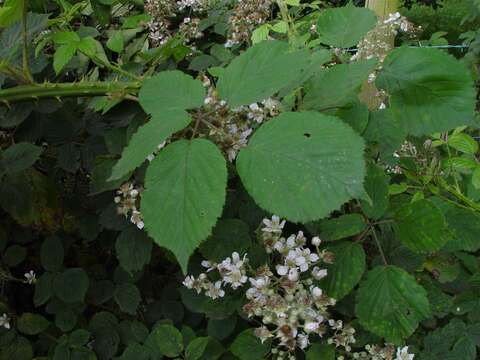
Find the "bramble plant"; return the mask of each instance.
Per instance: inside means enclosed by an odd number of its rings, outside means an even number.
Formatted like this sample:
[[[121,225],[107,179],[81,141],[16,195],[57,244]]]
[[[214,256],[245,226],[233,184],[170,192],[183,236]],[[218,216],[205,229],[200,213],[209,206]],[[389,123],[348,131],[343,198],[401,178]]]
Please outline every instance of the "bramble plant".
[[[328,0],[131,0],[4,0],[0,8],[0,359],[201,360],[385,359],[390,360],[476,359],[480,344],[479,287],[480,174],[477,99],[478,35],[471,25],[479,22],[480,4],[477,0],[457,0],[465,8],[473,9],[462,20],[447,7],[424,11],[440,22],[422,27],[422,6],[413,6],[414,22],[397,12],[401,2],[377,0],[335,6]],[[436,28],[444,22],[456,31],[452,36]],[[447,45],[450,38],[466,40],[464,44]]]

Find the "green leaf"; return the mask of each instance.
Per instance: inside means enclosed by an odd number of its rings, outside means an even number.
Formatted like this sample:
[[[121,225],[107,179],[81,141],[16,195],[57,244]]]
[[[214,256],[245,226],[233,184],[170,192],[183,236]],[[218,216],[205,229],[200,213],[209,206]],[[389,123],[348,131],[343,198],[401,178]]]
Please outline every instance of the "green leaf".
[[[271,26],[270,24],[263,24],[255,29],[252,33],[251,38],[252,44],[254,45],[260,42],[268,39],[269,34]]]
[[[152,240],[143,232],[134,227],[129,227],[123,231],[117,239],[115,246],[116,252],[121,266],[129,273],[142,270],[144,266],[150,263],[152,247]]]
[[[78,329],[74,331],[69,335],[69,343],[70,343],[75,346],[82,346],[87,344],[91,334],[90,333],[89,331],[82,329]]]
[[[161,116],[163,112],[183,111],[186,109],[190,109],[202,106],[204,101],[205,91],[201,82],[192,78],[178,70],[172,71],[164,71],[152,77],[145,80],[139,94],[139,101],[144,110],[149,114]]]
[[[46,272],[40,276],[37,280],[35,284],[35,290],[33,300],[36,307],[40,306],[46,303],[50,299],[53,294],[53,288],[52,284],[54,276],[55,275],[51,273]]]
[[[186,349],[185,354],[185,359],[188,360],[199,360],[205,351],[210,339],[209,337],[199,337],[190,342]]]
[[[343,7],[326,9],[320,12],[317,23],[317,32],[322,43],[329,45],[333,47],[348,48],[357,45],[362,38],[371,30],[375,27],[377,20],[374,12],[366,8],[356,7],[350,2],[348,5]]]
[[[393,266],[377,266],[367,274],[366,278],[360,285],[357,295],[356,314],[362,326],[377,335],[384,337],[386,341],[399,345],[403,340],[411,335],[417,327],[419,322],[430,316],[430,307],[425,289],[418,285],[413,277],[403,270]]]
[[[317,225],[321,238],[327,241],[332,241],[341,239],[353,236],[360,233],[365,230],[367,225],[364,219],[360,214],[355,214],[353,213],[340,216],[341,217],[323,220],[313,225]]]
[[[312,344],[306,353],[306,360],[335,360],[335,349],[333,345],[319,344]]]
[[[151,359],[151,353],[147,347],[143,345],[136,343],[132,343],[128,345],[128,346],[125,350],[122,355],[118,360],[147,360]]]
[[[251,240],[249,234],[249,229],[247,224],[237,219],[225,219],[218,222],[213,230],[212,234],[206,241],[202,243],[199,250],[203,256],[207,259],[218,263],[227,257],[231,256],[235,251],[242,255],[247,252],[251,244]]]
[[[185,128],[191,121],[190,115],[183,111],[175,111],[171,112],[165,112],[159,116],[155,115],[144,125],[139,128],[132,136],[128,145],[124,150],[121,158],[113,168],[110,180],[118,179],[129,173],[144,162],[148,156],[154,152],[160,144],[166,140],[171,135]]]
[[[78,44],[76,43],[69,43],[61,46],[57,48],[54,54],[53,67],[57,76],[61,72],[63,68],[67,65],[76,53]]]
[[[185,128],[191,121],[190,115],[184,110],[202,106],[204,99],[205,91],[201,82],[179,71],[165,71],[146,80],[140,90],[139,101],[145,111],[153,116],[150,121],[138,129],[123,152],[122,157],[114,167],[110,179],[118,179],[142,164],[150,154],[157,150],[158,145],[165,141],[169,136]],[[173,88],[170,84],[176,84]]]
[[[18,330],[24,334],[29,335],[35,335],[39,334],[44,331],[48,328],[50,324],[48,320],[43,317],[43,316],[31,313],[23,313],[18,319],[17,324]]]
[[[112,158],[101,157],[97,157],[94,162],[94,166],[91,172],[90,183],[90,194],[96,194],[107,191],[118,189],[122,184],[128,180],[131,175],[130,172],[116,180],[111,181],[108,179],[112,176],[112,172],[113,166],[118,162]]]
[[[62,240],[59,237],[53,236],[46,239],[42,244],[40,251],[40,258],[43,268],[48,271],[54,272],[60,270],[63,265],[64,255],[64,249]]]
[[[6,0],[0,8],[0,27],[6,27],[20,20],[22,16],[23,11],[25,2],[18,0]]]
[[[365,201],[361,200],[361,206],[364,213],[370,218],[377,220],[381,218],[385,213],[389,204],[389,177],[382,168],[374,164],[370,164],[367,168],[367,174],[365,180],[365,190],[372,201],[372,205]]]
[[[219,150],[213,143],[202,139],[196,139],[192,141],[181,140],[167,146],[152,162],[147,171],[145,181],[145,190],[142,196],[141,210],[144,218],[145,228],[156,243],[169,249],[174,253],[184,272],[186,272],[189,257],[198,246],[210,233],[222,211],[225,200],[225,192],[227,177],[226,162]]]
[[[313,112],[284,113],[268,122],[255,132],[248,146],[240,152],[237,162],[237,169],[243,183],[250,194],[259,205],[266,210],[295,222],[308,222],[324,217],[347,201],[363,193],[363,180],[365,173],[365,166],[363,156],[364,144],[362,139],[347,125],[337,118]]]
[[[360,244],[351,242],[342,242],[328,247],[328,250],[334,253],[335,257],[334,263],[326,266],[328,275],[321,282],[322,287],[329,296],[339,300],[351,292],[361,279],[366,267],[366,257],[363,248]]]
[[[21,142],[11,146],[6,150],[2,154],[0,151],[0,166],[4,168],[6,173],[13,174],[24,170],[32,166],[39,158],[42,152],[42,148],[27,142]]]
[[[10,267],[14,267],[18,265],[24,261],[26,257],[27,253],[27,252],[26,248],[18,245],[13,245],[9,247],[8,247],[4,253],[3,256],[3,261]]]
[[[477,166],[473,171],[471,180],[472,184],[473,185],[475,189],[480,189],[480,166]]]
[[[347,64],[343,64],[335,65],[329,68],[318,71],[312,79],[305,84],[305,95],[302,105],[303,109],[320,111],[344,107],[358,101],[357,95],[360,91],[361,87],[375,67],[377,62],[374,58],[370,60],[358,61]]]
[[[461,251],[461,250],[474,252],[480,249],[480,239],[478,235],[480,232],[480,215],[477,213],[468,209],[461,208],[445,202],[440,202],[436,201],[435,204],[437,204],[442,211],[446,219],[448,228],[452,235],[449,240],[442,249],[444,251]]]
[[[147,339],[146,344],[150,346],[157,351],[162,355],[172,358],[180,355],[183,350],[183,341],[181,333],[177,330],[174,326],[166,324],[162,324],[155,327],[152,332]]]
[[[232,343],[230,347],[230,352],[241,360],[263,360],[270,351],[271,343],[269,339],[263,343],[261,343],[260,339],[255,336],[253,329],[246,329],[239,334]]]
[[[393,161],[393,153],[401,146],[407,135],[406,131],[399,119],[395,118],[392,112],[388,109],[372,112],[371,112],[368,124],[363,135],[368,141],[376,143],[378,147],[380,158],[390,165]]]
[[[16,336],[12,341],[4,346],[0,346],[0,360],[29,360],[33,359],[33,350],[29,340],[24,337],[20,336]]]
[[[70,268],[60,274],[56,275],[53,281],[53,289],[56,296],[61,300],[67,303],[82,302],[84,299],[89,286],[89,280],[88,276],[84,270],[80,268]]]
[[[124,283],[116,286],[114,294],[114,298],[116,302],[119,306],[122,311],[130,314],[135,315],[138,307],[141,301],[141,297],[140,292],[136,286],[132,284],[128,283]]]
[[[237,318],[236,313],[230,317],[226,319],[217,320],[215,319],[209,319],[207,327],[207,331],[208,335],[219,340],[223,340],[227,338],[234,332],[237,322]]]
[[[55,324],[60,330],[64,332],[68,332],[72,330],[75,326],[77,322],[77,316],[73,311],[72,309],[68,308],[64,308],[56,313],[55,316]]]
[[[92,37],[90,36],[84,38],[79,42],[78,46],[78,50],[85,54],[87,56],[91,58],[95,57],[97,53],[99,42]]]
[[[421,354],[421,359],[430,360],[452,360],[456,359],[469,360],[473,360],[477,358],[474,337],[469,333],[466,325],[459,318],[454,318],[444,327],[436,329],[424,338],[424,349]]]
[[[108,40],[106,44],[107,47],[111,50],[117,53],[121,53],[123,51],[124,47],[124,40],[123,38],[122,31],[114,31]]]
[[[447,145],[457,150],[467,154],[474,154],[478,151],[479,147],[477,141],[467,134],[463,133],[457,133],[459,134],[454,134],[448,137]]]
[[[52,39],[55,44],[62,45],[68,45],[74,43],[80,42],[81,39],[77,33],[72,31],[61,31],[53,34]]]
[[[280,41],[263,41],[251,47],[242,54],[234,59],[229,65],[221,74],[218,81],[217,88],[221,98],[227,101],[230,107],[234,108],[243,105],[249,104],[263,100],[267,98],[300,76],[303,69],[307,66],[309,57],[307,51],[288,52],[288,43]]]
[[[370,113],[367,106],[363,103],[359,101],[354,101],[350,104],[346,106],[341,108],[337,111],[335,115],[340,118],[354,129],[357,133],[362,134],[367,127]]]
[[[423,199],[407,204],[401,207],[395,214],[395,221],[393,225],[397,237],[406,246],[413,251],[419,253],[427,253],[436,251],[442,248],[449,239],[449,234],[445,218],[440,209],[428,200]]]
[[[378,87],[386,90],[390,95],[390,105],[395,117],[399,119],[408,132],[417,136],[453,129],[458,126],[470,124],[474,119],[475,99],[475,90],[471,74],[464,64],[445,52],[437,49],[403,47],[393,51],[388,55],[383,64],[383,70],[377,78],[376,83]]]

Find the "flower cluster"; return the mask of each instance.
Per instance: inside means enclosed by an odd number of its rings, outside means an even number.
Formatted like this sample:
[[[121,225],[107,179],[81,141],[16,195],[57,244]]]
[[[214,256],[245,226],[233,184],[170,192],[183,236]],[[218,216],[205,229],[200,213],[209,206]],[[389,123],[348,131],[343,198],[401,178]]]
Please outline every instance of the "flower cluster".
[[[144,225],[140,211],[138,209],[138,203],[140,195],[144,189],[140,187],[135,188],[133,183],[129,182],[125,182],[117,191],[117,196],[113,199],[117,205],[117,210],[118,214],[123,215],[127,218],[130,214],[130,221],[134,224],[140,229],[143,229]]]
[[[317,281],[327,276],[327,270],[321,267],[322,263],[332,263],[334,259],[333,254],[320,249],[321,241],[318,236],[308,240],[301,231],[286,238],[282,234],[286,222],[277,216],[263,220],[258,232],[258,238],[263,244],[270,257],[271,265],[263,265],[255,270],[250,267],[247,255],[241,256],[236,252],[219,263],[203,260],[202,265],[206,270],[195,277],[191,275],[187,276],[182,284],[213,299],[223,298],[228,290],[244,289],[246,301],[242,309],[248,318],[255,318],[261,322],[254,332],[261,342],[272,341],[272,355],[275,360],[294,360],[296,349],[305,350],[312,341],[321,339],[348,354],[350,358],[374,360],[413,360],[414,355],[408,353],[408,347],[398,348],[388,344],[384,346],[367,345],[363,351],[353,353],[352,346],[355,342],[355,329],[341,320],[332,319],[328,309],[335,304],[335,300],[327,296],[318,285]],[[210,280],[211,272],[215,272],[214,280]]]
[[[217,95],[216,89],[212,86],[208,77],[203,77],[204,86],[208,88],[207,95],[204,101],[204,105],[200,112],[194,116],[203,118],[203,124],[207,126],[207,136],[223,149],[231,163],[235,159],[239,150],[247,145],[248,138],[253,131],[254,127],[279,113],[279,102],[271,98],[266,99],[259,103],[253,103],[247,106],[242,106],[231,109],[224,100],[220,100]]]
[[[226,43],[225,44],[226,47],[231,47],[237,44],[250,41],[251,35],[256,28],[267,21],[271,14],[271,7],[274,2],[271,0],[244,0],[238,1],[233,11],[233,15],[229,19],[230,32]]]
[[[153,46],[163,45],[171,38],[174,32],[173,24],[177,22],[173,20],[178,14],[183,12],[194,13],[200,13],[208,9],[210,5],[209,0],[182,0],[178,1],[172,0],[146,0],[145,5],[145,10],[152,18],[148,25],[149,29],[149,38]],[[199,25],[200,19],[188,16],[182,19],[178,28],[178,34],[184,39],[185,45],[196,39],[200,38],[204,35],[199,29]]]
[[[301,231],[287,238],[281,237],[285,222],[275,215],[271,219],[263,219],[263,226],[259,232],[259,237],[274,260],[273,269],[266,265],[260,267],[254,271],[248,268],[248,259],[246,255],[242,257],[236,252],[218,264],[203,260],[202,265],[208,270],[197,277],[189,275],[184,282],[185,286],[214,299],[224,296],[227,284],[232,290],[247,287],[245,294],[247,301],[242,309],[249,318],[259,318],[263,324],[254,331],[263,343],[270,338],[274,339],[277,346],[271,351],[277,359],[294,358],[292,354],[297,348],[304,349],[309,345],[310,339],[316,336],[324,336],[327,332],[331,332],[331,343],[338,347],[350,350],[350,344],[355,341],[352,328],[330,318],[327,308],[335,304],[335,300],[327,296],[313,281],[321,279],[327,275],[327,270],[319,267],[320,263],[333,260],[333,256],[326,251],[320,251],[319,246],[321,242],[317,236],[309,242]],[[210,281],[207,274],[215,270],[220,274],[220,280]]]
[[[176,4],[174,0],[146,0],[144,5],[146,13],[148,13],[152,18],[148,25],[149,27],[149,37],[151,42],[155,45],[159,45],[163,44],[168,40],[171,35],[169,28],[171,24],[170,19],[175,13],[176,8]]]
[[[371,345],[367,344],[364,351],[352,353],[353,359],[366,360],[414,360],[414,354],[410,354],[408,351],[408,346],[395,348],[392,344],[386,344],[384,347],[376,345]],[[343,360],[345,357],[339,357],[339,360]]]

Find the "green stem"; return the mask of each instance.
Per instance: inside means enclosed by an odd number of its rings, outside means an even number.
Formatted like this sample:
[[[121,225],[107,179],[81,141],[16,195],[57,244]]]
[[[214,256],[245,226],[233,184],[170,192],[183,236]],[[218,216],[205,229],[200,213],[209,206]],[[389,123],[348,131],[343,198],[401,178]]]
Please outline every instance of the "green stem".
[[[6,103],[29,100],[36,100],[46,98],[77,97],[83,97],[102,96],[114,94],[136,94],[141,86],[142,82],[127,82],[111,81],[109,82],[90,82],[68,83],[48,83],[28,85],[22,85],[11,88],[0,90],[0,102]]]
[[[125,70],[124,70],[120,67],[104,61],[98,57],[94,56],[93,60],[98,63],[104,66],[110,70],[131,79],[137,81],[142,81],[142,78]]]
[[[277,0],[276,2],[279,8],[281,17],[282,17],[282,20],[286,22],[288,26],[288,37],[290,41],[295,37],[296,33],[295,25],[288,11],[288,7],[284,1],[282,0]]]
[[[380,254],[380,255],[385,266],[389,265],[388,264],[382,247],[378,238],[374,227],[372,226],[371,228],[373,237]]]

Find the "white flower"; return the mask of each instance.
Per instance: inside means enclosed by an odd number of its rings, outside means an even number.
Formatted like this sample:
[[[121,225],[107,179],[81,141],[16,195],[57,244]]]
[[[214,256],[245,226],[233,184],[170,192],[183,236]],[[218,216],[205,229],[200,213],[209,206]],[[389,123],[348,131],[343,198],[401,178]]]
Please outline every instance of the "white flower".
[[[304,328],[306,332],[310,332],[314,331],[318,329],[320,324],[317,322],[307,322],[304,324]]]
[[[317,267],[314,267],[312,271],[312,275],[316,280],[320,280],[325,277],[327,276],[327,270],[325,269],[321,269]]]
[[[190,276],[187,276],[183,282],[183,285],[189,289],[192,289],[194,285],[195,281],[195,278],[193,276],[189,275]]]
[[[289,271],[289,267],[285,265],[277,265],[276,268],[277,273],[281,276],[285,276],[288,272]]]
[[[34,284],[36,281],[36,275],[34,271],[32,270],[28,271],[30,272],[24,274],[25,279],[26,277],[26,282],[29,284]]]
[[[205,295],[213,299],[216,299],[225,295],[225,291],[222,289],[221,288],[221,281],[218,281],[214,284],[210,283],[208,286],[208,290],[205,293]]]
[[[304,334],[299,334],[297,337],[297,342],[300,349],[305,349],[309,344],[309,340],[308,335]]]
[[[321,243],[321,239],[317,236],[316,236],[312,238],[312,244],[315,246],[319,246]]]
[[[288,279],[291,281],[298,281],[299,277],[299,274],[297,269],[295,268],[291,268],[288,273]]]
[[[257,103],[253,103],[249,105],[250,110],[255,111],[261,110],[260,109]]]
[[[264,343],[268,338],[273,337],[273,335],[267,327],[263,326],[260,327],[255,329],[254,334],[260,339],[261,343]]]
[[[269,219],[263,219],[262,223],[266,226],[262,228],[263,233],[264,232],[277,233],[281,233],[283,228],[285,225],[286,221],[284,220],[280,221],[279,217],[275,215],[273,215],[271,220]]]
[[[409,354],[408,351],[408,346],[406,346],[402,348],[397,348],[397,351],[395,360],[413,360],[414,358],[414,354]]]
[[[316,298],[320,298],[321,297],[323,293],[322,289],[321,289],[318,287],[314,287],[311,291],[313,296]]]
[[[296,246],[295,237],[295,235],[292,235],[287,238],[286,243],[287,248],[292,249]]]
[[[8,315],[5,313],[1,316],[0,317],[0,326],[6,328],[6,329],[10,329],[10,322],[9,324],[10,319]]]

